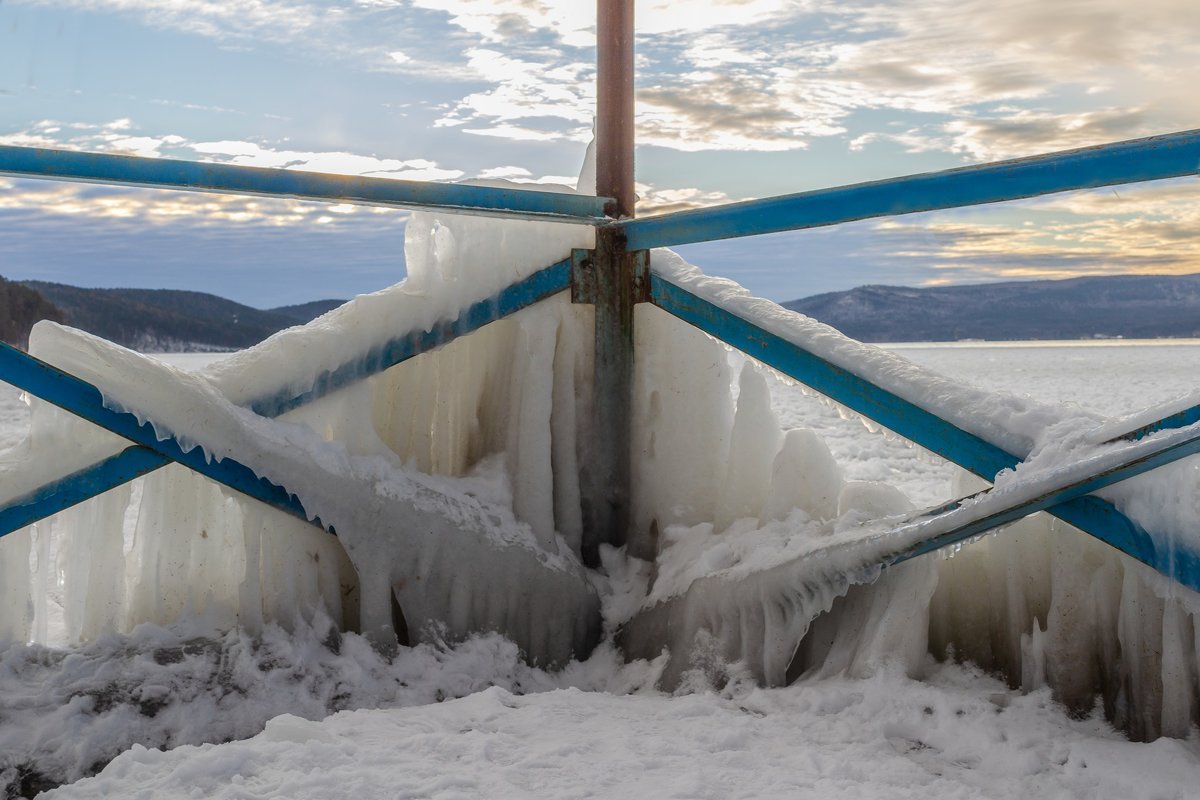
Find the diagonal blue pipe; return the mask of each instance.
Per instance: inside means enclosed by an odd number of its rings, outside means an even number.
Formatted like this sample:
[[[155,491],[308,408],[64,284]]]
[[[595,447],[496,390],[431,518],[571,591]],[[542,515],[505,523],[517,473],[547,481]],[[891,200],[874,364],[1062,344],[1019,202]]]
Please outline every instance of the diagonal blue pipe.
[[[140,423],[133,414],[106,409],[100,391],[91,384],[6,344],[0,343],[0,371],[5,381],[128,440],[166,459],[183,465],[215,481],[276,508],[304,519],[308,517],[298,499],[284,488],[256,475],[251,469],[231,458],[210,461],[198,446],[186,451],[174,437],[159,440],[150,423]],[[135,471],[134,458],[140,459],[142,467],[147,465],[149,456],[128,449],[121,454],[104,462],[108,476],[117,475],[115,467],[120,466],[122,477]],[[76,496],[83,493],[84,476],[77,472],[69,485]],[[93,490],[104,484],[96,474],[88,474]]]
[[[302,393],[281,392],[254,399],[245,406],[262,416],[273,417],[304,405],[416,356],[434,349],[568,289],[571,281],[571,262],[569,258],[540,270],[500,291],[496,295],[472,304],[452,319],[438,321],[428,329],[420,329],[407,332],[371,349],[360,357],[318,376],[311,389]]]

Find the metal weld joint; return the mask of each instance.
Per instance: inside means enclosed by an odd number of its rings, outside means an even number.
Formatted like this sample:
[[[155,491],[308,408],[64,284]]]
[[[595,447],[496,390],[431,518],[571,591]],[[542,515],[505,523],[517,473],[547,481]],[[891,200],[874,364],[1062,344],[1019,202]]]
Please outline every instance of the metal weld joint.
[[[606,236],[598,235],[597,249],[593,250],[581,249],[572,249],[571,264],[571,302],[577,304],[596,304],[604,297],[631,296],[634,304],[650,302],[650,265],[649,250],[625,252],[623,246],[615,252],[613,247],[606,247]],[[616,269],[608,266],[617,261]]]

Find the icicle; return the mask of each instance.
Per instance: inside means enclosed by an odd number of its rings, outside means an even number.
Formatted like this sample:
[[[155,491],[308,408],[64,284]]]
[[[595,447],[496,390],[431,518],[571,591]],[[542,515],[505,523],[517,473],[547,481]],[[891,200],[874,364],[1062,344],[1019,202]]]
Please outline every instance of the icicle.
[[[811,429],[788,430],[772,468],[770,488],[760,518],[763,523],[784,518],[794,509],[800,509],[813,519],[830,520],[837,516],[837,500],[842,488],[841,471],[825,444]]]
[[[25,642],[29,637],[33,610],[32,606],[30,558],[33,535],[32,527],[26,527],[0,539],[0,642]]]
[[[723,531],[736,519],[758,517],[765,505],[770,484],[772,464],[780,447],[782,437],[771,404],[770,392],[765,379],[749,361],[741,369],[736,410],[730,436],[730,453],[723,481],[720,486],[714,526],[717,531]]]

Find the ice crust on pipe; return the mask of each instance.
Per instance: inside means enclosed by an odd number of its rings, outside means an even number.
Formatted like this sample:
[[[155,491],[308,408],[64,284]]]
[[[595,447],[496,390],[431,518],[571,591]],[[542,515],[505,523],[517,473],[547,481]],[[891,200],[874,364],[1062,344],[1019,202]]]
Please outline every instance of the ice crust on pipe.
[[[740,370],[738,382],[739,389],[730,439],[730,453],[724,477],[718,492],[717,511],[714,525],[717,531],[724,531],[737,519],[758,517],[764,508],[771,483],[772,457],[779,451],[781,433],[771,402],[770,390],[764,376],[753,364],[745,362]]]
[[[1012,395],[989,392],[959,383],[913,363],[896,354],[849,338],[835,329],[764,299],[752,296],[747,290],[730,280],[708,276],[669,250],[654,250],[651,257],[654,271],[673,283],[732,312],[830,362],[935,413],[959,427],[1020,456],[1030,451],[1043,430],[1068,416],[1085,416],[1098,423],[1100,418],[1074,408],[1069,415],[1063,409]]]
[[[296,495],[311,515],[334,527],[360,577],[363,630],[382,633],[392,627],[390,595],[394,590],[412,637],[419,642],[439,635],[458,639],[476,631],[496,630],[512,638],[536,663],[564,663],[595,641],[599,620],[599,602],[578,561],[564,542],[554,550],[544,550],[529,527],[518,522],[507,507],[482,499],[459,480],[407,470],[395,456],[353,456],[340,444],[327,442],[308,427],[265,419],[231,404],[203,379],[83,333],[59,326],[40,333],[44,341],[53,343],[58,365],[98,387],[108,406],[150,421],[161,439],[169,436],[201,446],[209,459],[232,457]]]
[[[33,602],[30,594],[31,586],[30,556],[34,530],[32,525],[0,539],[0,649],[7,643],[27,641],[30,637],[33,612]]]
[[[671,525],[691,525],[714,520],[734,416],[730,395],[731,369],[726,349],[703,333],[682,323],[647,303],[635,306],[635,365],[633,395],[632,468],[633,503],[631,551],[647,560],[655,557],[654,532]]]
[[[974,663],[1005,675],[1011,686],[1031,691],[1048,684],[1055,698],[1075,714],[1089,714],[1098,706],[1108,719],[1136,740],[1150,740],[1162,735],[1185,736],[1200,719],[1193,699],[1200,691],[1196,666],[1200,659],[1196,648],[1200,606],[1199,596],[1077,530],[1043,514],[1026,519],[937,561],[939,579],[929,609],[930,652]],[[962,475],[957,486],[964,491],[979,485],[978,478]]]
[[[1093,433],[1093,437],[1098,443],[1130,433],[1165,418],[1200,405],[1200,391],[1184,394],[1167,402],[1153,405],[1134,413],[1110,420],[1099,425]]]
[[[810,429],[795,429],[787,432],[772,467],[769,490],[761,511],[761,521],[765,523],[785,518],[793,509],[802,508],[811,516],[819,520],[830,520],[837,516],[838,497],[842,489],[843,480],[840,469],[824,442]]]
[[[595,231],[589,226],[519,221],[457,215],[439,217],[431,212],[413,212],[405,226],[405,280],[386,289],[356,298],[307,325],[283,330],[264,342],[207,367],[203,372],[235,405],[275,395],[285,388],[297,395],[310,389],[321,374],[359,358],[380,344],[412,330],[427,330],[438,320],[454,317],[459,311],[542,268],[569,257],[572,248],[593,248]],[[539,184],[539,191],[573,192],[569,187]],[[474,182],[505,187],[520,186],[504,181]]]
[[[856,584],[875,581],[881,565],[911,546],[971,521],[982,519],[1015,502],[1039,497],[1132,456],[1196,434],[1192,429],[1158,433],[1139,442],[1094,446],[1078,435],[1070,445],[1045,446],[1017,470],[1001,476],[995,489],[947,513],[910,522],[894,518],[864,527],[822,524],[800,513],[761,529],[740,531],[736,524],[719,537],[711,536],[711,527],[685,531],[668,528],[657,580],[644,606],[625,624],[621,641],[634,657],[650,652],[653,642],[669,639],[673,656],[663,679],[678,680],[684,667],[682,659],[700,635],[714,635],[728,659],[742,658],[756,677],[769,683],[781,683],[813,619],[834,609],[835,600]],[[861,651],[872,655],[867,660],[888,658],[914,664],[913,632],[928,629],[928,601],[937,580],[926,559],[923,567],[905,567],[869,591],[843,600],[833,632],[818,636],[844,642],[815,657],[809,644],[807,657],[814,667],[824,664],[862,665]],[[1010,627],[1008,668],[1033,685],[1047,679],[1045,673],[1060,671],[1049,680],[1076,704],[1094,684],[1071,674],[1063,665],[1093,657],[1085,628],[1065,624],[1077,609],[1068,602],[1075,573],[1058,579],[1065,590],[1051,606],[1051,627],[1023,628],[1028,616],[1018,613],[1022,628],[1015,638]],[[1141,735],[1156,736],[1163,706],[1152,688],[1161,676],[1131,672],[1125,702],[1142,716],[1125,715],[1124,721]],[[858,488],[842,491],[842,514],[903,512],[902,496],[893,507],[886,492]],[[1161,624],[1137,628],[1150,641],[1127,647],[1126,652],[1152,651],[1165,645]],[[1144,582],[1126,588],[1125,614],[1138,605]],[[1196,681],[1176,661],[1173,668],[1191,692]],[[969,624],[945,641],[950,644],[972,635]],[[1190,639],[1168,650],[1174,654],[1193,647]],[[1194,593],[1181,588],[1178,596],[1194,598]],[[889,642],[898,629],[911,631]],[[1141,565],[1125,573],[1137,575]]]
[[[737,577],[776,567],[785,561],[820,551],[852,551],[869,560],[900,554],[911,547],[973,522],[983,520],[1014,505],[1040,498],[1134,458],[1195,437],[1200,426],[1171,431],[1163,431],[1139,441],[1099,445],[1079,443],[1072,447],[1047,447],[1014,470],[1001,473],[993,489],[982,495],[968,498],[955,509],[935,515],[921,514],[908,519],[885,514],[879,521],[858,526],[831,523],[833,509],[862,518],[860,513],[873,507],[886,513],[889,503],[885,490],[869,491],[860,486],[848,492],[841,483],[799,495],[790,515],[761,526],[732,526],[719,541],[720,546],[737,554],[730,559],[699,559],[694,552],[682,558],[673,551],[664,554],[663,562],[681,560],[690,566],[677,581],[664,577],[675,573],[661,568],[651,597],[668,597],[688,590],[688,581],[719,572]],[[801,466],[829,455],[821,440],[807,435],[791,439],[797,448],[790,461]],[[809,476],[805,484],[821,486],[820,476]],[[668,530],[668,542],[688,538]]]
[[[752,661],[759,676],[773,681],[798,669],[860,671],[891,658],[914,670],[921,629],[939,657],[948,647],[993,654],[1006,673],[1028,688],[1047,681],[1066,697],[1084,697],[1085,676],[1073,681],[1068,667],[1083,657],[1123,663],[1122,653],[1163,653],[1145,666],[1114,668],[1111,717],[1138,721],[1139,731],[1180,730],[1194,664],[1195,624],[1187,594],[1120,558],[1093,572],[1090,555],[1079,565],[1043,546],[1064,531],[1029,519],[1027,552],[1010,562],[992,545],[1009,535],[986,536],[947,559],[933,557],[885,573],[875,584],[848,585],[871,577],[868,548],[851,553],[832,571],[787,571],[788,557],[810,553],[902,504],[883,486],[829,481],[822,510],[803,498],[811,486],[788,486],[789,467],[780,471],[780,506],[764,516],[765,492],[785,434],[760,411],[770,405],[743,371],[735,410],[729,385],[736,374],[727,348],[647,304],[636,309],[639,346],[635,377],[635,475],[645,479],[634,506],[638,530],[662,552],[653,569],[609,573],[653,577],[649,603],[678,603],[700,587],[712,588],[709,598],[684,610],[719,632],[724,654]],[[352,456],[412,461],[423,472],[475,480],[472,490],[527,524],[542,549],[578,547],[579,470],[586,469],[590,387],[590,310],[557,298],[285,417],[345,446]],[[412,325],[453,313],[460,304],[486,295],[490,275],[468,272],[477,252],[528,271],[564,257],[576,230],[548,245],[541,263],[529,257],[542,232],[525,226],[526,239],[500,227],[476,228],[471,220],[424,217],[409,231],[411,283],[313,323],[331,336],[295,331],[206,374],[228,398],[244,402],[280,382],[303,392],[320,370],[306,361],[310,354],[327,369]],[[259,559],[287,557],[291,538],[274,536],[285,525],[265,510],[256,523],[245,503],[216,489],[216,499],[190,487],[196,479],[184,473],[167,486],[161,519],[148,512],[136,562],[166,564],[152,585],[143,566],[130,571],[147,607],[154,603],[151,585],[170,592],[175,584],[236,575],[237,620],[267,620],[289,605],[301,606],[345,577],[334,569],[332,581],[311,570],[291,581],[292,569],[251,569]],[[780,333],[1012,450],[1041,461],[1000,479],[1017,485],[1076,456],[1098,417],[962,386],[809,321],[763,306],[736,287],[677,264],[674,280],[694,290],[700,284]],[[169,522],[179,513],[211,514],[210,506],[235,555],[218,570],[209,549],[168,545],[169,559],[155,555],[150,533],[165,525],[182,537],[187,527]],[[990,551],[1012,582],[982,584],[977,575],[961,584],[971,595],[943,620],[943,576],[978,550]],[[1151,497],[1145,510],[1123,507],[1139,520],[1170,517],[1187,532],[1192,515],[1186,466],[1179,466],[1179,487]],[[1089,597],[1099,621],[1074,627],[1072,598]],[[605,599],[610,624],[637,611],[625,596]],[[176,594],[160,610],[204,605],[204,596]],[[673,630],[672,649],[685,667],[692,642]],[[654,253],[654,269],[671,273],[674,255]],[[386,618],[385,609],[372,605],[367,614]],[[767,485],[741,475],[766,473]],[[807,656],[787,651],[798,639]],[[664,638],[646,637],[658,654]],[[1142,479],[1162,486],[1162,472]],[[1115,498],[1136,482],[1109,491]],[[815,443],[799,455],[816,457]]]
[[[546,548],[557,548],[558,531],[577,547],[581,528],[579,505],[580,444],[590,421],[591,308],[571,305],[564,295],[285,414],[283,419],[309,427],[325,439],[341,441],[353,455],[398,458],[428,473],[462,477],[488,460],[489,468],[512,476],[508,504]],[[358,625],[360,587],[340,543],[285,515],[214,488],[206,479],[169,467],[135,483],[122,525],[112,528],[114,515],[89,515],[97,501],[88,501],[65,525],[47,522],[45,543],[51,554],[84,545],[97,533],[96,526],[126,541],[125,580],[117,629],[126,630],[141,621],[166,622],[203,611],[219,627],[275,621],[288,627],[320,605],[350,629]],[[395,337],[456,315],[464,305],[487,297],[506,284],[568,256],[572,247],[591,247],[595,235],[590,227],[414,213],[405,228],[408,277],[397,286],[357,299],[302,328],[291,329],[201,371],[202,376],[235,404],[308,392],[323,373],[358,359]],[[126,443],[75,419],[63,427],[66,414],[38,404],[33,425],[47,430],[20,475],[30,489],[62,474],[33,474],[28,467],[61,469],[65,460],[45,458],[55,435],[80,468],[117,451]],[[66,596],[87,594],[48,572],[37,581]],[[53,361],[53,343],[35,334],[31,346],[33,354]],[[83,629],[73,624],[54,638],[75,641],[85,638]],[[42,626],[36,613],[33,632],[62,628],[61,619]],[[17,603],[0,613],[0,624],[20,611]],[[545,380],[544,360],[553,355],[553,380]]]
[[[130,443],[44,401],[32,397],[30,403],[32,408],[30,427],[25,438],[9,449],[0,451],[0,505],[5,505],[46,485],[118,453]],[[52,453],[54,458],[42,457]]]

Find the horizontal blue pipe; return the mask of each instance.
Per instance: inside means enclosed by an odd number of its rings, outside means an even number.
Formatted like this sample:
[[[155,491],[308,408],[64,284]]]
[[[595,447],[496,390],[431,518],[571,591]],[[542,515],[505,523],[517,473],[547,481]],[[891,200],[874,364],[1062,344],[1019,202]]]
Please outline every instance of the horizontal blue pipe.
[[[625,232],[628,248],[638,250],[832,225],[857,220],[999,202],[1067,191],[1193,175],[1200,171],[1200,131],[1195,130],[1001,162],[826,189],[618,222]]]
[[[837,366],[668,281],[651,270],[650,299],[654,305],[891,430],[901,436],[991,482],[1000,470],[1015,468],[1022,459],[958,427],[928,411]],[[1091,495],[1063,501],[1048,509],[1050,513],[1140,561],[1200,590],[1200,566],[1195,555],[1161,551],[1148,533],[1106,501]],[[1183,569],[1182,575],[1169,571]]]
[[[251,469],[231,458],[208,461],[200,447],[185,451],[174,437],[159,441],[150,423],[141,424],[133,414],[115,411],[105,407],[101,393],[92,385],[6,344],[0,342],[0,379],[147,449],[168,460],[179,463],[206,477],[278,509],[307,520],[308,516],[296,497],[283,488],[255,474]],[[57,482],[58,487],[81,499],[85,491],[104,491],[115,478],[133,479],[138,471],[148,464],[148,457],[141,454],[134,456],[127,451],[102,463],[102,469],[91,468]],[[33,515],[34,509],[26,502],[26,515]],[[42,495],[43,504],[50,502],[48,497]],[[60,497],[52,502],[57,505],[62,501]]]
[[[470,305],[454,318],[437,322],[428,330],[419,329],[410,331],[368,351],[365,355],[318,376],[311,389],[299,394],[282,392],[256,399],[245,405],[254,412],[267,417],[274,417],[397,365],[411,358],[434,349],[570,288],[571,274],[571,260],[566,259],[543,269],[505,288],[494,296]]]
[[[391,340],[363,357],[320,376],[312,390],[299,394],[284,392],[255,400],[248,406],[261,416],[273,417],[313,401],[354,382],[378,373],[422,353],[427,352],[567,289],[570,285],[570,259],[549,266],[504,289],[495,296],[471,305],[452,320],[439,321],[429,330],[417,330]],[[136,478],[168,463],[170,459],[144,447],[130,447],[119,454],[52,483],[0,509],[0,537]],[[7,362],[0,357],[0,378],[10,382]]]
[[[610,199],[575,194],[342,175],[292,170],[25,147],[0,146],[0,174],[20,177],[289,198],[398,207],[434,207],[468,212],[558,218],[564,221],[591,223],[604,220],[604,206]]]

